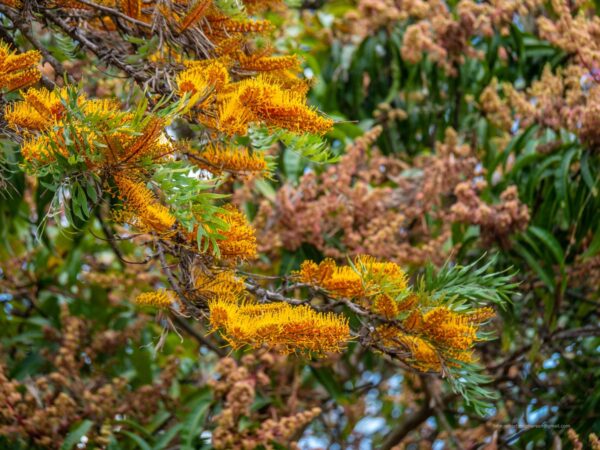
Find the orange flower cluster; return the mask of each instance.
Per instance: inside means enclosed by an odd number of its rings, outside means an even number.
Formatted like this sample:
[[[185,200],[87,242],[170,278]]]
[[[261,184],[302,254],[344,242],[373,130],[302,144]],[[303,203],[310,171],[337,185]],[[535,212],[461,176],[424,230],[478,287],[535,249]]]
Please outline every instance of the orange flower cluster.
[[[424,309],[425,313],[418,309],[414,309],[401,323],[401,328],[388,324],[378,326],[375,335],[386,347],[403,349],[409,354],[407,361],[415,368],[425,371],[441,371],[444,364],[451,365],[461,362],[473,362],[473,344],[478,341],[477,330],[480,325],[494,316],[493,308],[482,308],[469,312],[460,313],[452,310],[447,306],[436,306]]]
[[[110,166],[112,170],[122,170],[127,167],[132,167],[145,158],[158,159],[173,151],[163,132],[165,122],[158,117],[150,116],[145,124],[133,123],[134,117],[132,113],[122,111],[120,103],[116,100],[98,99],[89,99],[82,95],[78,95],[77,102],[84,117],[79,119],[65,118],[68,98],[68,88],[52,90],[31,88],[21,93],[23,100],[5,106],[4,116],[8,124],[23,135],[28,140],[21,150],[26,160],[33,163],[48,163],[54,159],[53,152],[67,157],[73,154],[86,162],[89,168],[99,170]],[[68,147],[63,134],[69,125],[75,132],[75,136],[70,136],[71,145]]]
[[[306,305],[293,307],[286,303],[257,304],[232,302],[222,298],[218,298],[209,302],[210,316],[210,322],[213,330],[221,330],[223,338],[235,349],[243,347],[260,348],[264,346],[284,353],[305,352],[321,355],[327,352],[340,352],[350,338],[350,330],[347,319],[331,313],[318,313]]]
[[[6,44],[0,41],[0,90],[6,90],[11,91],[23,88],[37,82],[41,77],[41,73],[36,66],[40,63],[41,55],[38,51],[30,51],[20,54],[10,50]]]
[[[286,129],[296,132],[324,133],[332,127],[333,121],[320,115],[317,111],[307,106],[305,97],[307,85],[294,77],[293,74],[279,68],[287,66],[293,68],[297,63],[291,64],[288,57],[273,58],[244,59],[247,68],[253,60],[253,71],[270,72],[269,75],[263,74],[231,83],[227,68],[232,66],[231,57],[212,60],[189,63],[191,67],[179,74],[177,81],[180,94],[190,93],[197,114],[196,119],[206,126],[230,136],[247,134],[249,124],[257,124]]]
[[[400,267],[392,263],[375,261],[373,257],[357,256],[351,266],[337,266],[333,260],[326,260],[317,265],[311,261],[305,261],[296,275],[299,281],[317,286],[324,289],[334,298],[345,297],[353,299],[388,321],[384,324],[377,327],[374,337],[386,347],[407,351],[407,361],[415,368],[426,371],[432,370],[437,371],[441,370],[443,364],[452,364],[454,360],[472,362],[472,348],[477,339],[476,333],[479,325],[494,316],[494,311],[490,308],[483,308],[459,313],[446,306],[432,306],[432,301],[424,294],[411,293],[408,288],[406,276]]]
[[[162,289],[154,292],[149,292],[138,295],[135,300],[135,303],[140,306],[149,306],[161,309],[166,309],[170,308],[173,304],[175,300],[175,293],[171,291]]]
[[[390,262],[378,262],[372,256],[360,255],[353,260],[353,266],[339,266],[331,259],[326,259],[318,265],[312,261],[303,262],[300,269],[295,275],[301,282],[316,285],[325,289],[334,297],[358,298],[378,296],[382,294],[389,295],[397,295],[407,290],[407,278],[405,273],[397,264]]]
[[[359,255],[353,261],[352,266],[339,266],[331,259],[326,259],[318,265],[312,261],[304,261],[299,271],[294,274],[299,281],[323,288],[331,297],[353,299],[363,306],[388,319],[394,319],[403,311],[415,306],[415,297],[408,294],[408,286],[406,273],[396,264],[391,262],[380,262],[371,256]]]
[[[227,260],[234,261],[256,258],[257,248],[255,232],[253,228],[248,222],[246,216],[232,205],[225,205],[226,213],[217,215],[228,225],[228,229],[221,231],[221,233],[224,238],[218,241],[218,245],[222,258]]]
[[[31,88],[21,93],[23,101],[11,103],[6,106],[4,114],[5,119],[10,126],[15,129],[26,129],[30,131],[42,131],[46,130],[59,121],[65,112],[65,106],[63,102],[67,99],[67,92],[64,88],[51,91],[44,88],[39,89]]]
[[[245,288],[243,279],[237,276],[233,271],[226,270],[212,274],[208,274],[200,271],[195,278],[195,294],[199,299],[207,301],[219,299],[230,302],[234,302],[242,298]]]
[[[202,152],[194,153],[192,161],[201,168],[207,170],[215,175],[219,175],[225,172],[244,175],[245,174],[261,174],[266,172],[268,168],[264,153],[257,151],[253,152],[244,147],[218,145],[208,145]]]
[[[146,187],[145,183],[133,179],[123,174],[119,174],[113,177],[115,182],[119,190],[119,197],[123,202],[127,212],[131,213],[131,222],[136,228],[147,231],[153,230],[160,233],[165,233],[171,230],[176,220],[167,207],[158,202],[151,191]]]
[[[89,99],[80,94],[76,100],[83,117],[67,116],[67,104],[70,95],[67,88],[52,90],[31,88],[21,93],[23,100],[6,105],[4,116],[8,124],[24,136],[25,140],[21,150],[26,161],[35,165],[56,164],[56,157],[73,158],[97,174],[110,173],[119,191],[116,195],[124,201],[125,213],[119,214],[121,218],[142,230],[165,233],[173,227],[175,218],[164,205],[160,204],[138,174],[138,166],[145,160],[157,161],[173,151],[163,132],[165,124],[164,119],[151,115],[142,122],[136,121],[134,114],[122,111],[119,103],[115,100]]]

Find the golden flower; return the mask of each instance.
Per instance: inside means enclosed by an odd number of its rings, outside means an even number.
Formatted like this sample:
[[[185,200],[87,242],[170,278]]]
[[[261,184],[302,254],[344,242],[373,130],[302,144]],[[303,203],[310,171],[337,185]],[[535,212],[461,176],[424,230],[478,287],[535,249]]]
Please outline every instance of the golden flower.
[[[252,348],[269,347],[284,353],[301,352],[310,352],[318,355],[328,352],[339,352],[350,338],[350,331],[347,319],[331,313],[324,314],[316,312],[306,305],[293,307],[286,303],[271,304],[265,305],[254,303],[240,303],[219,299],[209,302],[211,327],[221,330],[223,336],[233,348],[248,346]]]
[[[239,54],[238,61],[241,69],[249,71],[260,72],[265,72],[281,70],[298,70],[300,66],[300,63],[296,55],[274,56],[269,56],[253,55],[247,56],[243,54]]]
[[[41,131],[55,124],[62,116],[65,110],[64,101],[67,96],[67,92],[65,88],[50,91],[45,88],[37,89],[31,88],[21,93],[24,100],[8,105],[5,110],[5,117],[10,126],[14,128],[24,128]]]
[[[224,133],[229,136],[239,135],[242,136],[247,134],[248,130],[248,125],[252,122],[256,121],[252,111],[244,106],[241,102],[239,97],[234,94],[225,95],[220,98],[217,114],[217,118],[211,122],[203,122],[203,123]]]
[[[216,54],[220,56],[225,56],[234,53],[238,52],[242,46],[245,38],[240,35],[236,35],[223,39],[219,42],[215,50]]]
[[[232,205],[225,205],[226,213],[219,214],[219,218],[223,220],[230,228],[219,232],[224,238],[217,241],[218,246],[222,257],[226,259],[252,259],[256,257],[257,245],[255,231],[249,223],[245,215]]]
[[[357,270],[361,275],[367,287],[367,291],[373,291],[373,293],[383,292],[394,296],[406,290],[408,286],[406,274],[400,266],[392,262],[379,262],[374,257],[367,255],[360,255],[355,258],[354,264]]]
[[[419,370],[426,371],[437,371],[441,370],[441,358],[434,345],[419,336],[407,334],[397,328],[393,325],[381,325],[376,328],[376,335],[379,340],[385,347],[392,348],[398,348],[410,354],[403,358],[413,367]]]
[[[415,336],[400,334],[398,338],[408,349],[411,354],[410,363],[417,369],[425,371],[437,371],[441,370],[441,366],[440,357],[434,346],[422,338]]]
[[[330,277],[336,267],[336,263],[332,259],[328,258],[318,264],[313,261],[307,260],[302,263],[299,271],[295,272],[295,275],[301,282],[309,284],[321,285],[324,281]]]
[[[181,20],[179,25],[180,31],[184,31],[199,22],[203,18],[212,2],[212,0],[199,0],[194,3],[185,16]]]
[[[386,294],[381,294],[373,300],[372,310],[376,313],[386,318],[391,319],[395,318],[399,312],[398,303],[392,298]]]
[[[234,301],[238,300],[241,296],[245,289],[244,280],[236,275],[233,271],[225,270],[212,275],[202,272],[195,277],[195,288],[197,295],[204,299],[209,300],[218,298],[223,300]]]
[[[19,54],[10,50],[7,44],[0,41],[0,89],[6,89],[10,91],[25,87],[35,83],[41,78],[41,74],[36,66],[40,63],[41,55],[38,51],[34,50]]]
[[[169,231],[176,221],[175,217],[169,212],[168,208],[158,202],[154,197],[151,191],[141,182],[135,181],[122,174],[114,176],[115,183],[119,190],[119,197],[124,203],[125,208],[133,213],[140,222],[141,227],[163,233]]]
[[[328,291],[333,297],[346,297],[350,298],[359,296],[364,292],[362,280],[359,273],[352,268],[347,266],[338,267],[332,259],[326,259],[318,265],[311,261],[307,261],[303,262],[299,271],[294,274],[299,280],[304,283],[317,285]]]
[[[202,152],[197,154],[198,159],[193,160],[198,166],[215,174],[221,174],[223,171],[241,173],[261,173],[267,171],[267,163],[263,153],[259,151],[252,152],[248,149],[244,147],[223,146],[218,145],[209,145]]]
[[[200,99],[203,99],[200,104],[195,106],[201,106],[205,104],[210,93],[214,91],[218,92],[224,88],[229,82],[229,74],[227,68],[221,60],[215,59],[204,61],[186,61],[188,68],[177,75],[176,81],[180,95],[187,92],[194,94]]]
[[[334,296],[352,298],[362,296],[364,292],[363,282],[361,276],[353,268],[346,266],[342,266],[335,269],[328,278],[324,280],[322,286]]]
[[[161,289],[157,291],[153,292],[142,293],[135,298],[135,303],[140,306],[150,306],[162,309],[167,309],[171,307],[176,297],[173,291]]]
[[[214,27],[223,31],[231,33],[260,33],[272,30],[274,26],[267,20],[243,20],[231,19],[225,16],[221,16],[213,17],[215,16],[209,18],[209,22],[214,22]]]
[[[476,329],[469,320],[467,315],[458,313],[451,310],[445,306],[440,306],[434,308],[423,315],[422,331],[431,339],[439,343],[454,349],[461,350],[466,350],[470,348],[476,339]]]
[[[479,308],[474,311],[467,314],[466,318],[470,323],[475,324],[479,324],[487,321],[495,316],[495,312],[493,308],[489,307],[485,307],[483,308]]]
[[[353,266],[337,266],[333,260],[327,259],[318,265],[313,262],[304,262],[299,271],[294,274],[302,282],[317,285],[327,290],[332,296],[353,298],[362,297],[377,297],[386,296],[392,301],[396,302],[396,296],[407,289],[407,280],[405,272],[397,265],[393,263],[376,261],[373,257],[362,255],[355,258]],[[389,303],[386,308],[387,313],[392,314]],[[394,311],[399,312],[398,306],[393,306]]]
[[[271,82],[267,79],[260,76],[236,83],[236,93],[243,107],[251,111],[256,121],[261,122],[268,126],[283,128],[295,132],[326,133],[333,125],[333,121],[320,115],[317,111],[307,106],[304,94],[300,92],[285,90],[280,86]]]

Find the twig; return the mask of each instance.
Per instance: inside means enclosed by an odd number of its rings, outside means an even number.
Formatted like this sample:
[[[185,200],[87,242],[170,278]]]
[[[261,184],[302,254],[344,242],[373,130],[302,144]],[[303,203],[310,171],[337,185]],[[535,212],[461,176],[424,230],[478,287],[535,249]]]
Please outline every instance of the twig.
[[[128,16],[115,9],[92,2],[85,0],[78,0],[78,2],[84,4],[93,8],[124,20],[141,27],[150,29],[153,27],[149,24]]]
[[[172,320],[179,326],[187,333],[196,339],[200,344],[205,346],[214,352],[221,357],[227,356],[227,352],[223,349],[218,347],[195,329],[183,318],[175,315]]]

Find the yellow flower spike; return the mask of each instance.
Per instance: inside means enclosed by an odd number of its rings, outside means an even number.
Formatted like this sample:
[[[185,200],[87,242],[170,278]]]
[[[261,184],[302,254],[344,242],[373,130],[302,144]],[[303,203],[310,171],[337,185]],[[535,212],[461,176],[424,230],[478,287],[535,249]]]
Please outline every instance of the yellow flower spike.
[[[396,317],[399,311],[398,304],[395,300],[388,295],[383,294],[376,297],[373,302],[372,310],[376,313],[388,319],[392,319]]]
[[[211,275],[201,272],[195,276],[195,289],[198,296],[207,300],[218,298],[223,300],[236,301],[241,297],[245,289],[244,280],[240,278],[232,271],[224,271]]]
[[[410,361],[415,368],[424,371],[437,371],[441,370],[441,366],[440,357],[434,346],[418,336],[412,336],[400,334],[398,338],[408,349],[412,355]]]
[[[235,36],[229,37],[220,41],[217,46],[215,50],[216,54],[220,56],[225,56],[239,51],[243,44],[245,39],[242,35],[236,35]]]
[[[413,368],[424,371],[437,371],[441,370],[440,356],[434,346],[419,336],[408,335],[393,325],[381,325],[377,327],[375,332],[378,339],[385,347],[401,349],[410,354],[404,358]]]
[[[242,136],[247,134],[248,130],[248,124],[255,120],[255,119],[251,111],[243,106],[238,97],[232,96],[228,96],[223,100],[222,100],[218,110],[218,117],[214,124],[215,128],[229,136],[239,135]]]
[[[372,257],[364,255],[355,258],[354,267],[346,266],[337,266],[333,260],[326,260],[318,265],[312,262],[304,262],[300,270],[294,274],[302,282],[317,285],[327,290],[333,297],[346,297],[350,298],[379,296],[384,295],[388,296],[390,301],[395,301],[396,296],[407,289],[407,278],[405,273],[397,264],[377,261]],[[399,305],[393,306],[389,305],[385,306],[379,305],[386,310],[386,314],[396,315],[399,310]]]
[[[14,91],[29,86],[38,82],[41,77],[41,74],[37,68],[28,68],[23,70],[3,75],[0,75],[0,89],[4,88],[8,91]]]
[[[235,322],[237,318],[238,307],[235,301],[229,299],[217,298],[210,300],[208,304],[210,312],[209,322],[213,330],[217,330]]]
[[[141,0],[121,0],[120,5],[123,13],[132,18],[136,19],[140,18],[141,14],[142,2]]]
[[[124,123],[128,120],[133,118],[132,113],[126,113],[121,111],[121,105],[119,101],[115,99],[93,99],[87,100],[83,98],[80,101],[82,110],[86,115],[99,117],[109,119],[116,117],[119,115],[122,117]]]
[[[269,126],[287,129],[293,132],[307,132],[321,134],[330,130],[333,125],[333,121],[318,114],[314,109],[307,106],[303,93],[287,90],[263,77],[257,77],[236,83],[236,94],[244,108],[251,111],[256,121],[262,122]]]
[[[159,141],[163,133],[165,124],[164,119],[153,117],[144,128],[139,136],[136,136],[124,151],[120,159],[121,161],[130,163],[141,160],[145,157],[150,157],[159,156],[164,146],[160,145]]]
[[[44,116],[48,116],[53,120],[57,120],[61,117],[65,110],[63,102],[67,97],[67,92],[66,88],[51,91],[44,88],[40,89],[31,88],[21,94],[25,102],[30,105],[39,113]]]
[[[315,262],[308,260],[304,261],[301,265],[300,270],[294,273],[296,277],[298,277],[301,282],[309,284],[321,285],[324,281],[330,277],[336,267],[335,263],[332,259],[328,258],[317,265]]]
[[[213,91],[218,92],[222,90],[230,81],[229,74],[226,66],[220,60],[210,60],[206,61],[194,61],[186,62],[189,68],[179,73],[176,79],[179,95],[187,92],[204,96]]]
[[[167,309],[171,307],[175,301],[176,297],[173,291],[161,289],[155,292],[151,292],[143,293],[137,296],[135,300],[135,303],[140,306],[150,306],[162,309]]]
[[[227,213],[217,215],[229,225],[229,229],[219,232],[225,239],[218,240],[217,243],[222,257],[229,260],[248,259],[256,258],[257,250],[257,245],[255,231],[249,223],[245,215],[239,211],[232,205],[225,205]]]
[[[149,228],[162,233],[168,232],[174,224],[176,220],[174,216],[170,213],[168,208],[158,203],[147,206],[146,211],[139,211],[138,214],[142,220]]]
[[[267,20],[241,20],[231,19],[225,16],[218,17],[211,17],[208,22],[214,23],[214,27],[228,33],[263,33],[272,30],[274,27],[272,23]]]
[[[423,315],[423,321],[422,330],[430,339],[454,349],[459,350],[466,350],[472,346],[476,339],[476,328],[471,324],[466,315],[455,312],[444,306],[434,308]]]
[[[241,53],[238,58],[240,68],[244,70],[258,72],[266,72],[282,70],[299,70],[300,62],[296,55],[276,56],[247,56]]]
[[[480,308],[466,315],[466,318],[470,323],[475,325],[480,324],[496,316],[496,314],[493,308],[489,307],[483,307],[485,308]]]
[[[14,129],[22,128],[32,130],[42,130],[51,125],[50,117],[42,115],[25,102],[13,102],[6,105],[4,112],[4,118],[10,127]]]
[[[68,157],[68,151],[64,143],[64,136],[60,130],[50,130],[36,137],[27,136],[21,147],[21,153],[27,162],[49,163],[55,160],[54,154],[57,153],[65,157]]]
[[[26,128],[32,130],[42,131],[57,123],[61,118],[65,111],[65,107],[63,102],[67,96],[67,92],[66,88],[59,89],[51,91],[45,88],[36,89],[31,88],[21,93],[23,100],[6,107],[5,113],[5,117],[10,126],[14,128]],[[80,102],[84,103],[84,97],[81,97]]]
[[[263,78],[271,83],[279,86],[283,89],[293,91],[299,96],[306,97],[311,85],[310,80],[298,78],[297,72],[293,72],[289,70],[275,70],[262,74]]]
[[[243,303],[239,304],[221,299],[215,299],[209,303],[212,329],[220,329],[224,337],[234,349],[249,345],[252,348],[268,347],[284,353],[303,352],[311,352],[319,355],[328,352],[340,352],[350,338],[350,331],[347,319],[330,313],[324,314],[316,312],[306,305],[293,307],[286,303],[270,304]]]
[[[36,66],[40,63],[41,57],[41,53],[35,50],[19,54],[10,50],[7,44],[0,41],[0,89],[6,89],[10,91],[25,87],[35,83],[41,78],[41,73]]]
[[[119,196],[124,203],[125,208],[133,212],[140,222],[143,227],[162,233],[169,231],[173,226],[176,220],[174,216],[169,212],[168,208],[158,202],[154,197],[152,193],[143,183],[135,181],[121,174],[114,176],[115,183],[119,190]]]
[[[364,292],[362,280],[360,274],[350,267],[346,266],[338,267],[332,259],[326,259],[318,265],[311,261],[306,261],[301,265],[301,269],[294,274],[300,281],[304,283],[317,285],[327,290],[334,297],[345,297],[352,298],[362,295]]]
[[[29,138],[25,140],[21,147],[21,153],[26,162],[42,162],[47,161],[50,156],[50,152],[49,139],[47,136],[43,135],[37,137]]]
[[[353,298],[362,296],[365,293],[363,283],[360,275],[350,267],[346,266],[338,267],[332,272],[330,277],[324,280],[323,287],[335,297],[342,297]]]
[[[179,27],[181,32],[182,32],[199,22],[203,18],[207,11],[208,7],[212,5],[212,0],[198,0],[190,9],[181,21]]]
[[[354,265],[361,275],[366,284],[373,288],[377,292],[381,290],[389,294],[396,294],[406,290],[408,286],[407,276],[401,267],[394,263],[390,262],[380,262],[368,255],[360,255],[355,258]]]
[[[271,314],[276,313],[280,313],[284,311],[289,309],[290,305],[280,302],[282,303],[278,303],[258,304],[248,303],[244,304],[243,310],[243,314],[244,314],[250,317],[257,317],[263,315],[267,313]]]
[[[213,173],[219,175],[225,171],[237,173],[264,173],[267,169],[267,163],[262,152],[250,152],[249,149],[242,147],[227,147],[220,145],[209,145],[205,150],[197,154],[198,158],[192,161],[200,167]]]

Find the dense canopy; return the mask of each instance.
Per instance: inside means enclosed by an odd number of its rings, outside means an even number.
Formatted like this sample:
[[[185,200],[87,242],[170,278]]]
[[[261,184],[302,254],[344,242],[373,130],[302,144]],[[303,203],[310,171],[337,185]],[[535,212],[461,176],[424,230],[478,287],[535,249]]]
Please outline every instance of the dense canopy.
[[[558,0],[342,0],[297,2],[293,0],[0,0],[0,449],[223,449],[227,450],[332,449],[600,449],[600,325],[600,19],[598,2]]]

